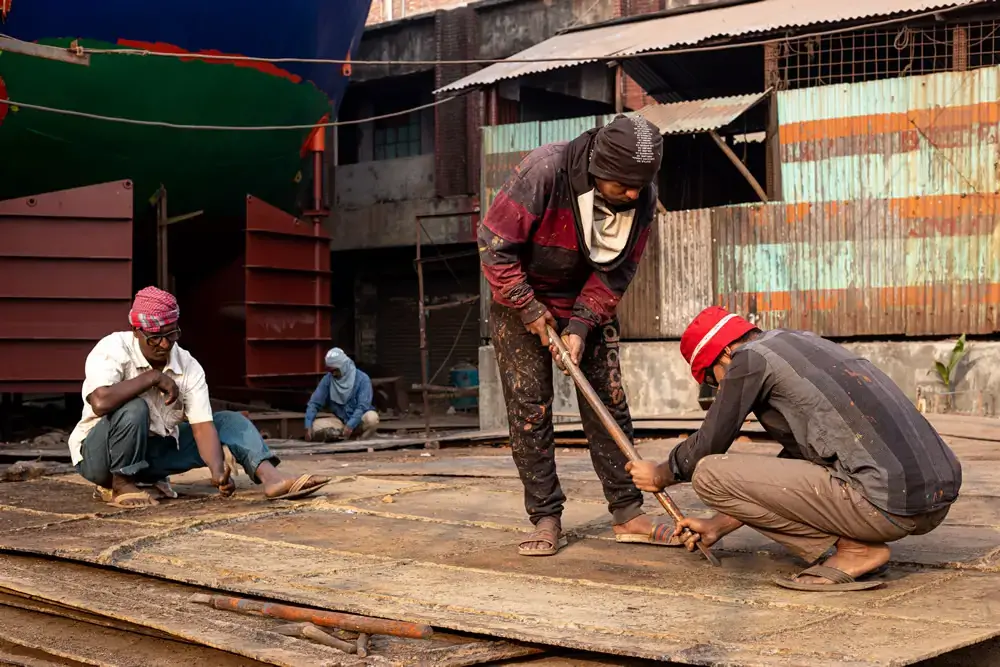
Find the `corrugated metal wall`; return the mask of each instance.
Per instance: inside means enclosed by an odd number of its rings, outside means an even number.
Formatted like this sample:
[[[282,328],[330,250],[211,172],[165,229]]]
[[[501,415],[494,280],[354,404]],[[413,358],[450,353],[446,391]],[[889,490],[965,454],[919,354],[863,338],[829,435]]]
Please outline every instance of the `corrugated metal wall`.
[[[997,225],[998,199],[997,148],[1000,117],[999,68],[983,69],[780,92],[778,96],[783,187],[786,203],[713,209],[710,214],[716,247],[718,297],[722,304],[753,316],[764,327],[806,328],[828,336],[886,335],[948,335],[996,332],[1000,287],[1000,229]]]
[[[879,198],[897,199],[909,197],[958,196],[996,192],[1000,183],[995,164],[1000,112],[998,84],[999,67],[778,92],[779,133],[781,146],[783,199],[787,202],[819,202]]]
[[[997,226],[998,195],[990,194],[957,198],[948,196],[793,205],[777,204],[721,208],[710,211],[716,246],[718,297],[722,305],[750,315],[765,328],[786,327],[809,329],[826,336],[889,335],[956,335],[962,333],[990,333],[1000,330],[997,313],[1000,302],[1000,230]]]

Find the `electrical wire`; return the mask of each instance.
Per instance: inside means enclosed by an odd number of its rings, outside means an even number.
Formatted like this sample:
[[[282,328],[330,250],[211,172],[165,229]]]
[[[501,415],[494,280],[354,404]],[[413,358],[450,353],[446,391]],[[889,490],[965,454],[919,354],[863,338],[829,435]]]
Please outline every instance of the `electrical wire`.
[[[826,30],[783,37],[763,39],[734,43],[730,42],[701,46],[655,50],[632,54],[613,54],[535,57],[483,58],[452,60],[363,60],[287,57],[264,57],[217,54],[181,53],[165,53],[142,49],[112,49],[83,47],[67,48],[70,53],[78,54],[184,58],[211,61],[225,61],[345,65],[360,66],[421,65],[421,66],[494,64],[507,63],[571,63],[599,61],[615,61],[662,55],[677,55],[765,45],[779,40],[792,38],[799,40],[833,35],[891,25],[944,14],[978,5],[996,2],[993,0],[975,0],[967,4],[940,8],[893,18]],[[0,32],[0,36],[24,44],[28,43]]]
[[[39,105],[0,98],[0,105],[7,105],[13,109],[20,108],[94,120],[134,125],[160,127],[172,129],[220,131],[264,131],[309,130],[318,128],[337,127],[361,124],[405,115],[426,109],[435,107],[462,97],[468,93],[461,93],[429,103],[399,111],[358,119],[319,123],[288,125],[244,126],[203,125],[174,123],[163,121],[144,120],[104,115]]]

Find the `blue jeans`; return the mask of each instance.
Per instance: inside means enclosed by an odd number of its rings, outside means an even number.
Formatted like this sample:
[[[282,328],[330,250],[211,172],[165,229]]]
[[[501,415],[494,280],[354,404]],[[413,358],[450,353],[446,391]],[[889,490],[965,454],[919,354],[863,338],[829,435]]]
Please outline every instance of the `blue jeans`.
[[[100,420],[87,435],[82,444],[82,460],[76,467],[79,474],[92,483],[109,488],[114,474],[131,477],[139,482],[153,483],[174,474],[180,474],[206,465],[198,451],[191,426],[183,422],[179,427],[179,440],[149,433],[149,409],[143,398],[134,398]],[[259,483],[256,473],[258,466],[266,460],[277,466],[281,462],[269,449],[252,422],[238,412],[223,411],[214,413],[213,418],[221,443],[229,447],[235,459],[255,483]]]

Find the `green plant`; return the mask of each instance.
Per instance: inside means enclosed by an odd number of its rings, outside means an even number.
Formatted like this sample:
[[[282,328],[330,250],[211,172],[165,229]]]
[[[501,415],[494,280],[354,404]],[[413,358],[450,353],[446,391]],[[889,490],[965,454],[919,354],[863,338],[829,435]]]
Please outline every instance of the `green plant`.
[[[955,380],[954,373],[960,362],[967,352],[966,339],[966,334],[962,334],[953,348],[947,365],[940,361],[935,361],[935,369],[941,381],[949,392],[954,390],[953,384]]]

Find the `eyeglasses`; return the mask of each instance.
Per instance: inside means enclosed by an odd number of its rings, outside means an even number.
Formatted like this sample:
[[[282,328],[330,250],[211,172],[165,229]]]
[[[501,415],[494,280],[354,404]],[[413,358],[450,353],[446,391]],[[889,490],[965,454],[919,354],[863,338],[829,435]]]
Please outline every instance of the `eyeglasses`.
[[[181,331],[179,327],[165,334],[151,334],[138,329],[138,331],[143,337],[147,344],[153,347],[160,347],[164,341],[166,341],[172,344],[178,341],[181,336]]]

